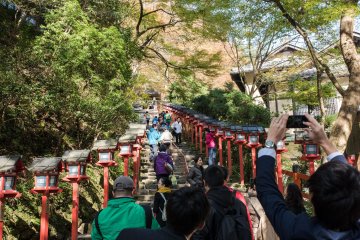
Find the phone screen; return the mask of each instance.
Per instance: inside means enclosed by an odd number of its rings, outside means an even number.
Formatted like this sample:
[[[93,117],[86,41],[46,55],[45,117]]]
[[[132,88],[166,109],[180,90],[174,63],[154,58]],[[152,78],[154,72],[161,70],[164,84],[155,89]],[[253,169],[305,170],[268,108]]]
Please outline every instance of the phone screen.
[[[289,128],[307,128],[307,126],[302,123],[308,121],[306,117],[303,115],[292,115],[294,116],[289,116],[288,119],[286,127]]]

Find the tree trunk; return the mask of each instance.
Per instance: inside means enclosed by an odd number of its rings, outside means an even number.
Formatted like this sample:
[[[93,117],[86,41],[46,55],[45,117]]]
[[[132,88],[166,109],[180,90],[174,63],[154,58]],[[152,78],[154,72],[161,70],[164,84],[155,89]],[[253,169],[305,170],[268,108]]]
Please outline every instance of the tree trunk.
[[[317,80],[316,78],[317,84],[317,95],[319,103],[320,115],[320,123],[323,125],[325,122],[325,110],[324,99],[322,95],[321,82],[321,78],[323,71],[319,70],[317,72]]]
[[[349,71],[349,86],[344,95],[341,107],[337,118],[332,129],[330,139],[340,151],[344,151],[346,147],[353,125],[360,103],[360,58],[357,53],[353,38],[354,16],[354,8],[350,8],[342,15],[340,23],[340,43],[343,57]]]

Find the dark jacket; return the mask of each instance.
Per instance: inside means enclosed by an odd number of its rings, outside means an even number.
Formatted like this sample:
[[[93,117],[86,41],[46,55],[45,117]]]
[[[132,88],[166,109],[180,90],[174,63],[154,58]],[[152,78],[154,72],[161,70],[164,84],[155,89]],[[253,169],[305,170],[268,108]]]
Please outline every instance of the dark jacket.
[[[207,196],[211,206],[209,216],[207,217],[205,226],[202,230],[195,233],[191,239],[194,240],[215,240],[218,231],[218,227],[221,223],[222,215],[216,212],[214,205],[218,208],[226,208],[231,205],[232,199],[232,193],[225,185],[220,187],[216,187],[212,188],[207,192]],[[241,207],[240,211],[246,220],[248,224],[247,228],[249,233],[244,238],[238,240],[251,240],[250,224],[248,223],[247,216],[246,207],[242,202],[237,199],[235,199]]]
[[[257,167],[256,188],[257,188],[258,198],[276,232],[282,240],[294,239],[301,240],[351,240],[360,239],[360,220],[358,223],[351,231],[341,232],[336,232],[325,228],[321,226],[316,217],[309,217],[306,213],[302,213],[297,216],[286,207],[285,201],[276,184],[274,174],[275,160],[272,156],[264,155],[259,158],[256,163]],[[332,161],[336,160],[346,162],[345,157],[341,155],[332,159]]]
[[[166,225],[166,222],[162,220],[162,212],[164,208],[164,204],[165,202],[161,195],[160,196],[159,190],[157,193],[156,191],[154,198],[154,202],[153,211],[156,216],[156,219],[160,226],[163,227]],[[163,192],[165,198],[168,199],[171,193],[172,192]]]
[[[155,161],[154,162],[154,169],[156,173],[156,175],[165,174],[169,174],[165,168],[165,161],[173,166],[173,162],[170,156],[165,152],[159,152],[157,156]]]
[[[124,229],[120,234],[117,239],[118,240],[186,240],[185,236],[182,234],[176,233],[174,230],[167,226],[159,230],[141,229]]]
[[[200,167],[196,165],[195,166],[191,168],[187,176],[187,180],[191,185],[192,186],[203,187],[203,178],[204,170],[202,166]]]

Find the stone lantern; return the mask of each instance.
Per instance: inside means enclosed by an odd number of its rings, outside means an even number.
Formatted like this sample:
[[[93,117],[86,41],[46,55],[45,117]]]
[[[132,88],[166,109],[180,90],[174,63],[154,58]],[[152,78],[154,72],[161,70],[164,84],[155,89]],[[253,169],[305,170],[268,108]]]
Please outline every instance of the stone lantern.
[[[104,168],[104,180],[103,184],[104,192],[104,197],[103,208],[107,207],[107,205],[109,197],[109,167],[114,166],[118,165],[117,164],[114,159],[114,153],[117,148],[117,143],[116,139],[109,139],[105,140],[98,140],[94,142],[92,149],[93,150],[97,151],[99,161],[95,164]]]
[[[72,206],[72,240],[76,240],[78,235],[78,223],[79,201],[79,183],[90,178],[86,174],[86,167],[89,162],[91,162],[90,150],[85,150],[75,150],[67,151],[63,154],[62,158],[65,163],[66,170],[68,174],[63,180],[71,183],[73,188],[72,201],[73,205]]]
[[[118,146],[120,150],[119,155],[120,157],[124,158],[124,176],[128,176],[129,175],[128,170],[129,172],[129,157],[131,157],[133,156],[133,152],[132,150],[133,144],[136,144],[137,138],[137,134],[131,134],[126,132],[124,135],[119,138],[118,142]]]
[[[59,193],[63,190],[58,187],[58,183],[59,175],[63,168],[62,159],[59,157],[50,157],[46,158],[34,158],[31,167],[28,169],[34,173],[35,187],[30,191],[35,194],[42,194],[42,205],[40,227],[40,240],[48,240],[48,231],[49,219],[47,203],[48,196],[52,193]]]
[[[10,155],[8,156],[0,156],[0,239],[4,238],[3,237],[4,215],[5,198],[18,198],[22,195],[16,190],[16,179],[18,174],[24,170],[24,166],[21,160],[21,155]]]

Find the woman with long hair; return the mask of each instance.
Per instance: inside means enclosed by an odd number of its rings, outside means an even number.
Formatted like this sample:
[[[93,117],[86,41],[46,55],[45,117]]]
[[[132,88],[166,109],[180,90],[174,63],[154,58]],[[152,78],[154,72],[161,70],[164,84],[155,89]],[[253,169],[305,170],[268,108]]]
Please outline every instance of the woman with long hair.
[[[290,183],[287,187],[285,201],[288,208],[290,210],[295,214],[299,214],[305,212],[306,214],[306,210],[304,206],[304,202],[301,191],[298,186],[294,183]]]

